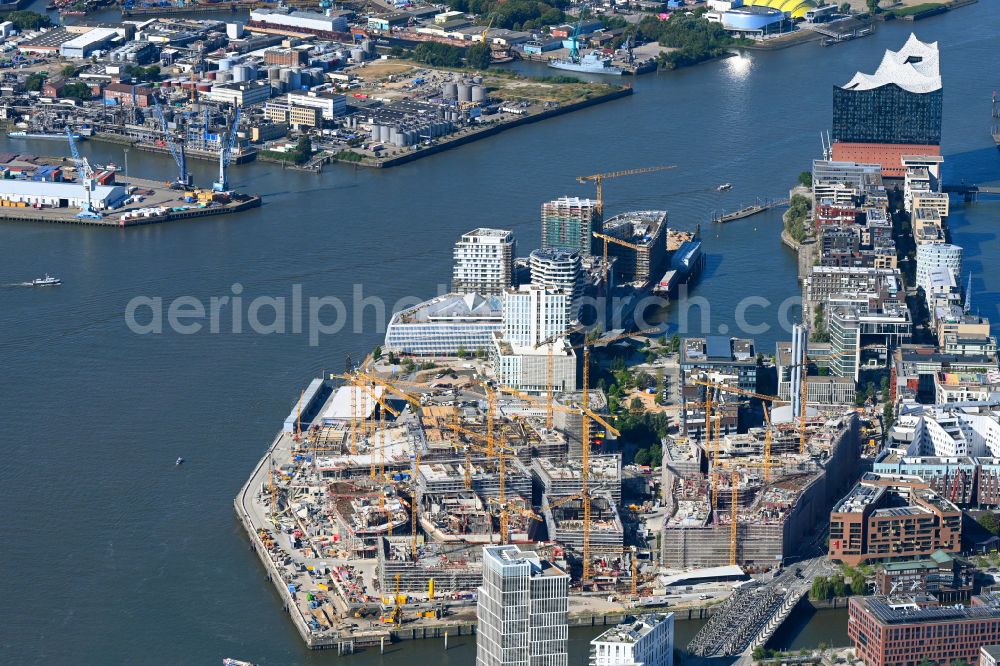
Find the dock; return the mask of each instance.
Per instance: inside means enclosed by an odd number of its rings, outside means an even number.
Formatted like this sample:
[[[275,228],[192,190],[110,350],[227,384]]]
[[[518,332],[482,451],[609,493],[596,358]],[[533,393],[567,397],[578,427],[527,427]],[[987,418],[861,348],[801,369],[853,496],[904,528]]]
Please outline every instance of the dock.
[[[713,212],[712,219],[712,223],[725,223],[747,218],[771,209],[789,205],[790,199],[766,199],[762,200],[758,198],[755,203],[741,208],[732,212],[717,214]]]

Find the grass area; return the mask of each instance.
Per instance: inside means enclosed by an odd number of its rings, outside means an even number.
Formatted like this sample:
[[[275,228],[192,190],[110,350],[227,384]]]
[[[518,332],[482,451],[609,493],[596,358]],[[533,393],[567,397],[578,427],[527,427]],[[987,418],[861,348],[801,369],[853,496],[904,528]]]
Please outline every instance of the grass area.
[[[888,13],[890,13],[897,17],[901,17],[918,14],[927,11],[940,8],[946,6],[944,3],[936,2],[925,2],[923,3],[889,10]]]
[[[422,65],[406,60],[378,60],[364,65],[363,67],[356,67],[351,70],[351,73],[366,81],[373,81],[382,79],[394,75],[398,76],[414,70]]]
[[[536,104],[551,102],[566,104],[577,102],[615,91],[620,87],[611,84],[587,82],[560,78],[546,79],[536,79],[503,75],[487,72],[484,78],[484,84],[492,90],[494,96],[511,101],[523,101]]]

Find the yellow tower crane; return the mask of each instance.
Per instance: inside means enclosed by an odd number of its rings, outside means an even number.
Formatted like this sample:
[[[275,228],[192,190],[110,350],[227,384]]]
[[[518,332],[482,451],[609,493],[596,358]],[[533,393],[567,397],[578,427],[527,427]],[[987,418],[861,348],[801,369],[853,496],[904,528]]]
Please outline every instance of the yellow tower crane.
[[[603,240],[603,249],[602,274],[606,284],[607,278],[610,268],[608,260],[608,247],[610,242],[633,250],[638,252],[644,249],[643,247],[602,233],[594,232],[593,237]]]
[[[502,436],[502,442],[494,442],[498,466],[499,490],[497,498],[488,498],[488,503],[498,506],[500,513],[500,530],[501,544],[506,545],[509,541],[509,514],[512,512],[542,523],[542,518],[532,511],[507,501],[505,493],[506,477],[506,457],[508,453],[516,455],[516,451],[507,445],[506,437]],[[460,433],[472,438],[485,439],[484,435],[466,429],[455,423],[451,426],[456,435]],[[474,448],[482,452],[487,452],[487,449],[473,444],[464,444],[468,470],[471,463],[470,449]]]
[[[594,182],[596,186],[597,210],[603,221],[603,181],[621,177],[662,171],[677,168],[674,166],[654,166],[652,167],[647,167],[631,169],[577,177],[577,181],[581,183]]]

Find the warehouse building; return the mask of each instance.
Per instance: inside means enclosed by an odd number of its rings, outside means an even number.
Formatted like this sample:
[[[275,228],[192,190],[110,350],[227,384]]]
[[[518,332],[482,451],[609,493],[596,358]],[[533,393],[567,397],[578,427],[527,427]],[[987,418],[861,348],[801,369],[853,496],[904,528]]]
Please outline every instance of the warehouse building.
[[[68,183],[13,180],[0,180],[0,201],[55,208],[84,207],[88,201],[87,192],[83,185],[78,183]],[[91,205],[98,210],[107,210],[118,207],[127,197],[125,187],[96,185],[90,197]]]
[[[59,50],[61,56],[67,58],[87,58],[96,51],[105,48],[120,36],[117,30],[110,28],[94,28],[61,44]]]

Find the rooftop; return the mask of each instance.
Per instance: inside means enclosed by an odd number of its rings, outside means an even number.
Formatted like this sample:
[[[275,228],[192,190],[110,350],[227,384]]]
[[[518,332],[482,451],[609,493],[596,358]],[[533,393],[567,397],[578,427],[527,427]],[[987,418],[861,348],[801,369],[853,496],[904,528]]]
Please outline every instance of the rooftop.
[[[912,34],[904,45],[899,51],[887,50],[878,68],[874,74],[857,73],[843,88],[849,90],[871,90],[889,84],[894,84],[911,93],[928,93],[942,89],[942,84],[939,68],[939,55],[937,42],[923,43]]]

